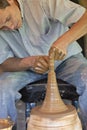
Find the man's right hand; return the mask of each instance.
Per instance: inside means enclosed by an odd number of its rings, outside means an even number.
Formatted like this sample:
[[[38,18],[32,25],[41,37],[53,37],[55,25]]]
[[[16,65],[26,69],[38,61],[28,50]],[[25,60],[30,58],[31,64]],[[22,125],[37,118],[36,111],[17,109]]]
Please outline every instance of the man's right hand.
[[[48,71],[49,67],[49,57],[47,56],[36,56],[35,58],[35,62],[34,60],[33,64],[31,68],[34,72],[42,74]]]

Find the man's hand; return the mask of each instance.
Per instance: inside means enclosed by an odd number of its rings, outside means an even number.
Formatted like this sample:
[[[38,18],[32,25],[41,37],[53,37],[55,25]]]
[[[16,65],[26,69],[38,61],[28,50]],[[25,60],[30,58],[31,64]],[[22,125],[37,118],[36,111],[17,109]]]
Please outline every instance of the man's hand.
[[[53,56],[54,60],[60,60],[64,59],[65,55],[66,57],[66,53],[67,53],[65,48],[61,46],[57,46],[54,44],[53,44],[49,51],[49,56]]]
[[[49,67],[49,57],[47,56],[37,56],[35,61],[32,67],[32,69],[34,72],[42,74],[48,71]]]

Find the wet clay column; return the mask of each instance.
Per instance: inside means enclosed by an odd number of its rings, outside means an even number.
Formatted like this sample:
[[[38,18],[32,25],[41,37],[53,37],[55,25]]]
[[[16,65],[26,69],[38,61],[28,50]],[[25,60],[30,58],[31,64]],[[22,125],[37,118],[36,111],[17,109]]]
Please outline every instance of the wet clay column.
[[[65,105],[62,99],[61,98],[58,88],[57,82],[56,80],[56,76],[54,70],[54,56],[50,56],[49,71],[48,75],[47,88],[46,94],[43,104],[40,106],[38,106],[32,109],[30,117],[28,124],[27,130],[82,130],[81,124],[79,119],[75,108],[71,105]]]

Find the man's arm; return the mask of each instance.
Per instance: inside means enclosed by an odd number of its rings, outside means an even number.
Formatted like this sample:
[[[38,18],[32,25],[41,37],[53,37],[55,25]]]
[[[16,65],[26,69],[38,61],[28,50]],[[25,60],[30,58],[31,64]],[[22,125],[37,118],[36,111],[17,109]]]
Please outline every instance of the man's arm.
[[[48,56],[29,56],[31,57],[19,58],[13,58],[15,57],[11,58],[10,58],[5,61],[1,64],[0,65],[0,74],[4,72],[14,72],[27,70],[32,68],[35,72],[40,73],[38,72],[42,73],[40,72],[45,73],[43,72],[48,70]]]
[[[87,10],[82,17],[81,17],[79,21],[78,21],[74,24],[72,26],[70,29],[71,30],[69,30],[65,33],[58,39],[54,42],[50,51],[51,52],[53,51],[51,50],[56,51],[57,51],[55,55],[55,59],[63,59],[66,54],[66,52],[68,45],[72,43],[73,41],[77,40],[81,37],[87,33]]]
[[[33,57],[20,58],[16,58],[12,57],[14,58],[10,58],[6,60],[1,64],[0,65],[0,70],[3,72],[7,72],[12,71],[10,72],[21,71],[26,70],[30,68],[32,66],[35,59],[35,57],[31,58]]]
[[[71,30],[69,30],[63,35],[55,42],[55,45],[59,45],[56,43],[62,43],[60,44],[66,46],[66,47],[74,41],[78,40],[78,39],[87,33],[87,10],[82,17],[81,17],[79,21],[78,21],[74,24],[73,25],[70,29]]]

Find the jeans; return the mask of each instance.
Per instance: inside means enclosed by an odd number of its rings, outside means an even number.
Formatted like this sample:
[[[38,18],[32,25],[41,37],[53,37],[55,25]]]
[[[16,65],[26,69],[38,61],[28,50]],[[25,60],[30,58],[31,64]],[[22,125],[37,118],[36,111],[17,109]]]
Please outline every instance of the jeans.
[[[12,121],[16,122],[17,114],[15,105],[15,101],[19,100],[21,97],[19,90],[29,83],[31,83],[40,79],[43,79],[47,77],[47,74],[38,74],[31,71],[25,71],[21,72],[8,72],[3,73],[0,77],[0,118],[7,118],[9,116],[11,117]],[[74,85],[75,86],[76,86],[77,93],[80,95],[79,98],[79,105],[84,121],[87,122],[87,88],[87,61],[83,56],[82,54],[79,54],[75,55],[62,62],[57,68],[55,71],[56,71],[56,77],[68,82],[69,83]]]

